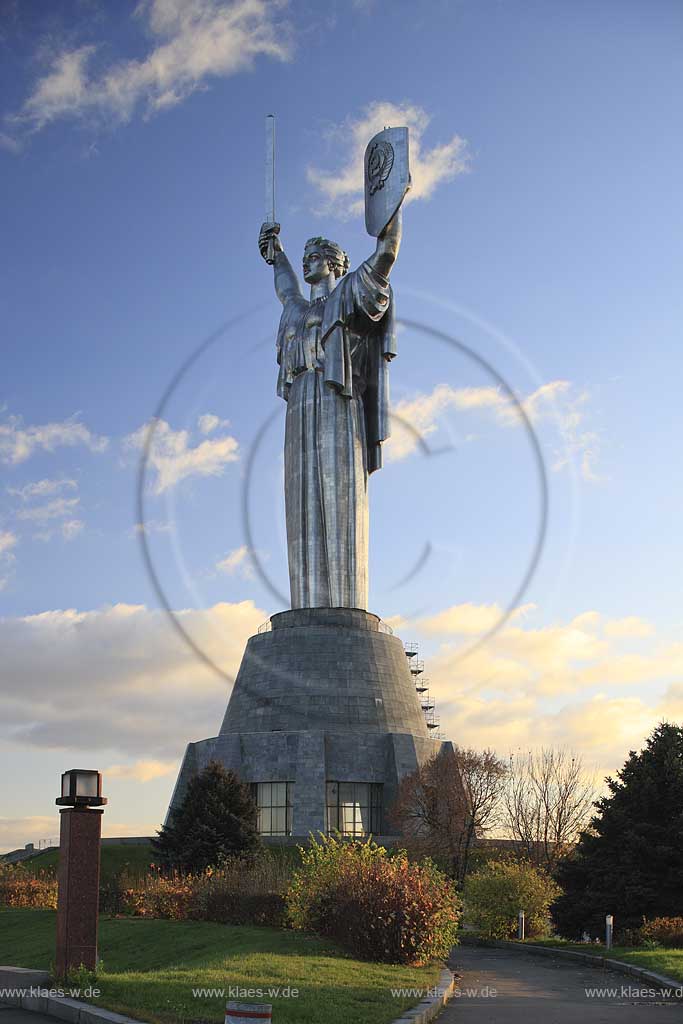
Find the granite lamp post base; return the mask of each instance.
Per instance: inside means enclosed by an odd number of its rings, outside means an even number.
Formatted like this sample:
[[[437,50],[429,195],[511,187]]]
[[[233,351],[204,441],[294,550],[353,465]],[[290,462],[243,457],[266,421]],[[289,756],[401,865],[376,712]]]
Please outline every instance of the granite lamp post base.
[[[358,609],[315,608],[295,610],[274,615],[267,630],[249,638],[219,735],[188,745],[169,809],[168,822],[181,802],[189,780],[213,759],[254,785],[260,812],[260,829],[265,835],[306,837],[309,833],[334,829],[351,834],[387,834],[386,812],[396,795],[400,779],[425,760],[439,753],[446,744],[430,735],[402,643],[376,616]]]
[[[100,863],[100,847],[102,810],[90,808],[70,808],[60,810],[60,840],[58,874],[57,934],[55,969],[57,978],[63,978],[82,964],[93,972],[97,966],[97,949]]]

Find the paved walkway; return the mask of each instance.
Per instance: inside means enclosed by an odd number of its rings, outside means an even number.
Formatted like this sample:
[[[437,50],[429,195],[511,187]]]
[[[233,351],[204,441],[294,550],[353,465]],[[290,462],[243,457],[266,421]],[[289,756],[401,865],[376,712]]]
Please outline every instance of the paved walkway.
[[[642,992],[650,985],[641,979],[605,971],[583,964],[571,963],[561,959],[491,948],[463,946],[455,949],[448,966],[460,977],[461,996],[454,999],[438,1018],[438,1024],[618,1024],[672,1024],[683,1020],[683,1003],[664,1000],[659,992],[654,998]],[[592,989],[613,990],[602,995],[586,993]]]
[[[49,1017],[45,1015],[21,1009],[16,1007],[0,1004],[0,1024],[55,1024],[55,1018]]]

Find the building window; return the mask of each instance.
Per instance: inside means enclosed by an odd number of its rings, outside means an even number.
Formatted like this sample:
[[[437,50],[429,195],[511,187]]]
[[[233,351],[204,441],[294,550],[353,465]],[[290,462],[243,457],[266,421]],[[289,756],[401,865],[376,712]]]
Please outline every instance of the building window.
[[[292,835],[292,814],[293,792],[294,782],[265,782],[252,784],[252,792],[258,808],[257,828],[260,834],[274,836],[281,835]]]
[[[327,832],[337,831],[346,836],[359,836],[381,833],[382,795],[382,784],[366,783],[327,781]]]

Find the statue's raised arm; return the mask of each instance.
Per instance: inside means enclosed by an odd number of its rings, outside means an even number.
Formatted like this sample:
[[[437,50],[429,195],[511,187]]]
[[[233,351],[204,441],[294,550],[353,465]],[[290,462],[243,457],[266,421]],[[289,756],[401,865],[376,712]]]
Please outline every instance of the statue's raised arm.
[[[280,230],[280,224],[273,222],[264,222],[261,227],[259,237],[259,248],[261,255],[266,262],[272,262],[274,270],[274,282],[276,294],[284,306],[290,298],[303,298],[298,277],[285,253],[279,234]]]
[[[397,257],[400,246],[402,231],[402,212],[400,207],[378,237],[375,252],[367,261],[370,266],[385,278],[388,278]]]

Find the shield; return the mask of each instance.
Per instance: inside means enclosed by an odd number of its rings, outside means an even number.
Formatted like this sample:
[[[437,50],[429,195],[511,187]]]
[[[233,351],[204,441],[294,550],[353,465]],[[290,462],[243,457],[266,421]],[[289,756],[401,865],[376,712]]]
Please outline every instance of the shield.
[[[365,217],[366,229],[370,235],[378,237],[400,206],[410,185],[408,127],[398,127],[385,129],[373,137],[366,148],[364,163],[365,173]]]

